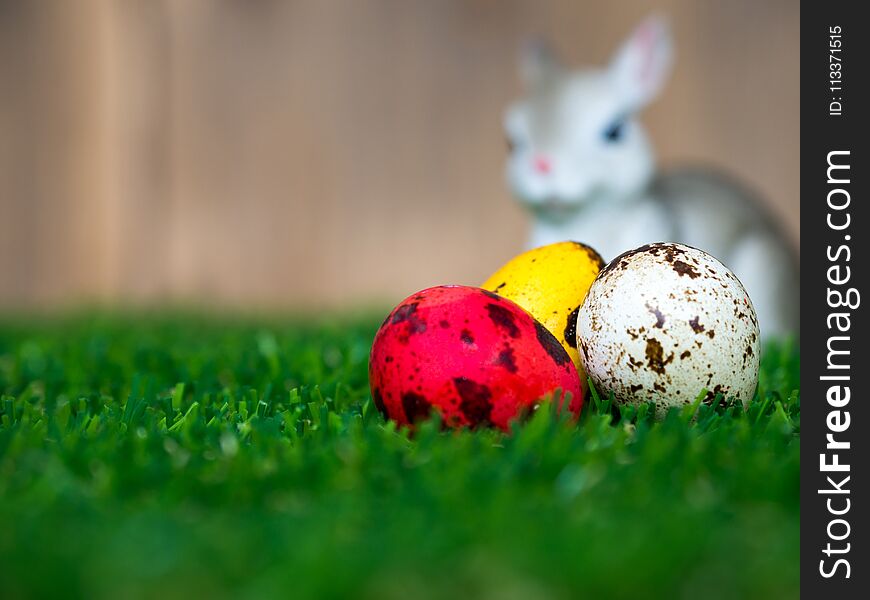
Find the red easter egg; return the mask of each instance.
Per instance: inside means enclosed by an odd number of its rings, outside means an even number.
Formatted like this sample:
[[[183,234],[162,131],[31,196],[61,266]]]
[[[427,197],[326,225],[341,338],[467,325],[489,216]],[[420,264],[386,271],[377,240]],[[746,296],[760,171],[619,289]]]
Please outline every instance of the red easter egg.
[[[569,409],[577,416],[582,408],[584,390],[576,369],[567,353],[555,337],[528,313],[511,301],[485,290],[463,286],[438,286],[421,291],[407,298],[390,313],[377,333],[372,348],[369,368],[371,392],[376,406],[387,417],[402,425],[409,425],[437,410],[446,425],[454,427],[494,426],[508,431],[510,421],[534,410],[541,397],[561,389],[560,406],[570,393]]]

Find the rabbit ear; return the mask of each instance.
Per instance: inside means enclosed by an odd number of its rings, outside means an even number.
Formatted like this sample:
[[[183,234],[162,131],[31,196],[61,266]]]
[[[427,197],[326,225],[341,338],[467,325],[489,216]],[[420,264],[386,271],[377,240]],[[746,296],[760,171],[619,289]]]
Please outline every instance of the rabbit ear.
[[[625,102],[627,110],[637,110],[651,101],[660,91],[669,73],[673,57],[673,46],[668,25],[662,17],[652,16],[642,22],[618,51],[610,64],[609,71],[616,83]]]
[[[525,88],[531,90],[537,88],[562,70],[561,63],[553,50],[546,40],[540,37],[534,37],[524,41],[520,50],[519,63],[520,78]]]

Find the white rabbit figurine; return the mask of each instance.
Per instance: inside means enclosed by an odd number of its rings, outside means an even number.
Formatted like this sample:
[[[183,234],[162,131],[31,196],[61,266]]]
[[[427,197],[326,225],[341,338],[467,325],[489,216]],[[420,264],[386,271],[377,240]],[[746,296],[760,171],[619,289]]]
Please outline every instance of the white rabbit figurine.
[[[656,173],[650,144],[636,114],[658,94],[670,70],[673,52],[668,28],[660,18],[650,17],[637,28],[605,69],[566,71],[540,43],[525,50],[521,62],[521,74],[527,94],[509,108],[504,119],[510,150],[506,173],[512,191],[534,214],[530,248],[568,239],[589,243],[608,261],[623,252],[650,242],[665,241],[681,242],[707,251],[731,268],[746,287],[756,309],[764,338],[798,333],[799,297],[799,268],[796,255],[762,206],[742,188],[725,178],[704,170],[684,170]]]

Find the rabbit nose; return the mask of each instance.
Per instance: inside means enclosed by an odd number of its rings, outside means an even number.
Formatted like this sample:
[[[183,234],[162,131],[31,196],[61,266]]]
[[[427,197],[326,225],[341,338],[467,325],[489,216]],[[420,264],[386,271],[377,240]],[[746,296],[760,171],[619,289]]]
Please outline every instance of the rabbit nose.
[[[533,159],[533,164],[534,168],[538,173],[545,174],[549,174],[552,170],[552,164],[551,160],[547,157],[542,155],[536,155]]]

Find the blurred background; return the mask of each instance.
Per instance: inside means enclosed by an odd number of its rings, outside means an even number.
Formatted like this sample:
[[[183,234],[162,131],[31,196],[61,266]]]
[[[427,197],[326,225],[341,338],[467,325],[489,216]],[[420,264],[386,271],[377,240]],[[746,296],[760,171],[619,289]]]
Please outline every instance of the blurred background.
[[[85,302],[115,303],[196,302],[226,307],[299,308],[397,300],[415,290],[439,283],[478,283],[524,245],[528,218],[508,193],[503,174],[506,149],[501,127],[502,110],[519,92],[515,63],[520,42],[532,33],[547,36],[572,66],[602,63],[642,18],[655,9],[670,18],[677,46],[676,68],[663,96],[643,115],[663,166],[707,162],[732,172],[758,191],[798,245],[799,241],[799,3],[783,0],[604,2],[593,0],[340,1],[336,0],[82,0],[0,1],[0,307],[47,307]]]

